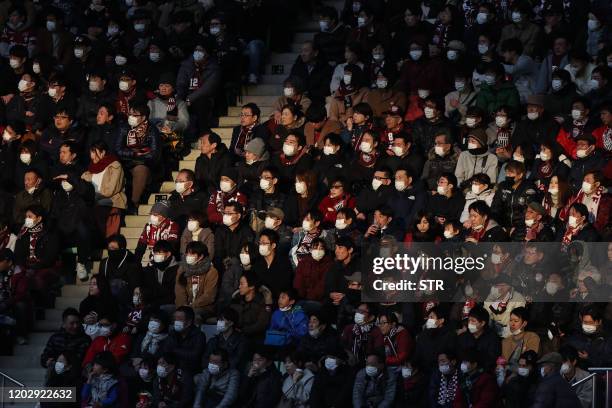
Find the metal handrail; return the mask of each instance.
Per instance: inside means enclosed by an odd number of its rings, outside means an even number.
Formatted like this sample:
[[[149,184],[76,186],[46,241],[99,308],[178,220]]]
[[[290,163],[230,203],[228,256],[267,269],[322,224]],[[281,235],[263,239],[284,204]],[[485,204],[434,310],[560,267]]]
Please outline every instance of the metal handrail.
[[[597,375],[597,373],[593,373],[588,376],[570,385],[572,388],[577,386],[585,382],[590,380]]]
[[[25,385],[8,375],[0,371],[1,382],[0,391],[0,407],[4,408],[5,404],[4,397],[4,392],[5,385],[7,380],[14,384],[19,386],[20,387],[25,387]]]

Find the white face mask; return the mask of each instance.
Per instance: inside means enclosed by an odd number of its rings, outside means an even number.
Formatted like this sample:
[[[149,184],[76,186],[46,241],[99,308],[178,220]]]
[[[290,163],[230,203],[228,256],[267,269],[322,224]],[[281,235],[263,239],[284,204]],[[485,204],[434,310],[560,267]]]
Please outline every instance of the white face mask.
[[[28,165],[31,163],[31,154],[29,153],[21,153],[19,157],[20,157],[20,161],[25,164]]]
[[[211,375],[215,375],[219,374],[220,370],[220,368],[218,365],[211,363],[209,363],[208,366],[208,370]]]
[[[7,142],[11,140],[12,138],[12,137],[8,132],[7,130],[4,130],[2,137],[3,141]]]
[[[568,221],[568,223],[569,227],[574,228],[575,228],[578,226],[578,222],[576,217],[574,216],[569,216]]]
[[[428,329],[432,329],[437,328],[437,324],[436,319],[430,318],[428,319],[427,319],[425,323],[425,327]]]
[[[430,96],[430,91],[425,89],[418,89],[417,93],[418,93],[419,98],[424,99],[425,99]],[[426,107],[425,109],[427,109]]]
[[[491,258],[490,258],[492,263],[496,265],[500,264],[502,263],[502,259],[501,254],[499,254],[493,253],[492,255],[491,253]]]
[[[376,82],[377,88],[382,89],[383,89],[387,88],[388,82],[387,80],[379,79]]]
[[[500,127],[500,128],[505,126],[507,122],[507,118],[503,116],[496,116],[495,118],[495,122],[496,126]]]
[[[563,86],[563,81],[559,79],[553,79],[551,83],[551,86],[554,91],[556,91],[560,90]]]
[[[289,156],[290,157],[295,155],[297,150],[296,146],[286,143],[284,143],[282,149],[285,156]]]
[[[548,153],[541,151],[540,154],[540,158],[542,161],[546,161],[550,160],[551,157],[550,156]]]
[[[98,331],[98,335],[102,337],[108,337],[111,333],[111,328],[107,326],[100,326]]]
[[[513,160],[523,163],[524,163],[525,160],[523,156],[516,153],[514,153],[513,156]]]
[[[576,156],[579,158],[583,158],[587,156],[587,150],[583,149],[578,149],[576,152]]]
[[[24,227],[29,229],[30,228],[34,227],[35,224],[34,219],[30,218],[25,218],[24,223]]]
[[[481,192],[481,188],[480,186],[476,184],[472,184],[471,189],[472,193],[477,195]]]
[[[101,90],[101,84],[97,81],[92,81],[94,80],[90,81],[89,82],[89,90],[93,92],[97,92]]]
[[[331,155],[335,153],[335,149],[334,146],[326,145],[328,146],[324,146],[323,151],[324,154],[327,155]]]
[[[77,58],[82,58],[84,54],[84,50],[80,48],[76,48],[75,50],[74,48],[74,56]]]
[[[333,371],[337,369],[338,365],[336,359],[332,358],[326,358],[324,362],[325,368],[329,371]]]
[[[445,155],[445,151],[443,146],[435,146],[434,149],[435,154],[442,157],[443,156]]]
[[[52,87],[48,89],[48,93],[49,97],[54,98],[56,97],[57,93],[57,89]]]
[[[200,227],[199,222],[195,220],[189,220],[187,224],[187,227],[188,231],[192,232],[197,231]]]
[[[307,232],[310,232],[314,227],[313,222],[308,220],[303,220],[302,225],[302,229]]]
[[[304,182],[296,182],[295,185],[296,192],[299,194],[304,194],[306,191],[306,183]]]
[[[260,255],[265,257],[270,255],[271,251],[270,245],[262,245],[260,244],[258,248],[259,253]]]
[[[458,92],[462,92],[465,89],[466,83],[462,81],[455,81],[455,88]]]
[[[243,266],[250,265],[250,255],[246,253],[242,253],[239,255],[240,261]]]
[[[372,182],[372,187],[375,191],[381,186],[383,182],[382,181],[377,179],[373,179]]]
[[[526,377],[528,376],[530,371],[529,368],[525,367],[518,367],[517,371],[518,375],[522,377]]]
[[[214,26],[210,28],[210,34],[214,36],[216,36],[220,33],[221,29],[221,28],[217,26]]]
[[[186,182],[176,182],[175,185],[175,189],[177,193],[181,194],[186,191]]]
[[[522,16],[520,12],[515,12],[517,11],[513,12],[512,11],[511,17],[513,22],[516,23],[520,23],[522,20]]]
[[[355,324],[361,325],[362,324],[365,322],[365,315],[361,313],[357,312],[356,312],[354,316],[354,320]]]
[[[476,119],[474,118],[468,117],[465,122],[467,127],[472,128],[474,128],[476,125]]]
[[[107,35],[110,37],[114,36],[119,33],[119,27],[115,26],[109,26],[107,30]]]
[[[373,59],[378,62],[382,61],[384,58],[384,54],[380,53],[373,53]]]
[[[56,30],[56,22],[54,21],[47,21],[46,23],[46,27],[48,31],[53,32]]]
[[[225,193],[229,193],[234,187],[232,182],[226,181],[221,181],[220,184],[220,190]]]
[[[133,295],[133,304],[136,305],[137,305],[141,303],[140,296],[138,295]]]
[[[329,22],[327,21],[319,21],[319,25],[321,32],[327,32],[329,29]]]
[[[439,371],[443,374],[449,374],[451,370],[450,365],[448,364],[443,364],[439,365]]]
[[[530,228],[534,225],[535,221],[536,220],[530,219],[525,219],[525,225],[529,228]]]
[[[448,191],[448,187],[446,186],[437,186],[437,193],[441,195],[446,195]]]
[[[370,377],[375,377],[378,373],[378,368],[373,366],[369,366],[369,365],[365,367],[366,376],[367,375]]]
[[[487,53],[489,49],[489,48],[488,44],[478,44],[478,46],[477,46],[479,54],[481,54],[482,55]]]
[[[165,261],[165,255],[160,253],[158,253],[153,255],[153,259],[155,263],[161,263]]]
[[[589,31],[596,31],[600,26],[599,20],[589,19],[587,23],[587,28],[588,26]]]
[[[159,225],[160,221],[160,220],[159,216],[154,215],[150,215],[150,224],[154,225],[155,226]]]
[[[127,62],[127,58],[123,56],[119,55],[118,54],[115,58],[115,61],[116,65],[121,66],[125,65]]]
[[[395,155],[396,156],[401,157],[404,153],[404,149],[398,146],[392,146],[391,150],[392,150]]]
[[[406,188],[407,187],[405,182],[402,180],[396,180],[394,183],[396,190],[400,191],[404,191]]]
[[[41,70],[40,68],[40,64],[38,63],[34,63],[32,67],[34,73],[39,74],[40,74]]]
[[[459,55],[458,51],[454,50],[448,50],[447,53],[447,58],[451,61],[457,60],[457,59]]]
[[[347,75],[346,73],[343,77],[343,81],[345,85],[350,85],[352,80],[352,75]]]
[[[412,375],[412,368],[404,367],[403,366],[401,370],[402,374],[402,377],[405,378],[410,378]]]
[[[478,24],[485,24],[488,20],[488,13],[480,12],[479,12],[476,17],[476,20]]]
[[[490,86],[494,86],[496,82],[496,79],[494,75],[485,75],[484,78],[485,83]]]
[[[193,265],[197,263],[198,257],[197,255],[186,255],[185,258],[186,263],[189,265]]]
[[[167,377],[168,373],[166,368],[160,365],[158,365],[156,369],[156,374],[157,372],[158,377],[163,378]]]
[[[583,181],[582,185],[582,189],[584,193],[589,194],[592,192],[592,184],[585,181]]]
[[[226,214],[224,214],[223,217],[223,224],[226,226],[231,226],[233,223],[232,215]]]
[[[265,228],[270,229],[274,229],[275,227],[275,222],[276,222],[274,218],[268,216],[268,217],[265,218],[264,223]]]
[[[272,182],[269,180],[264,179],[260,179],[260,183],[259,184],[261,189],[265,191],[266,190],[267,190],[272,186]]]
[[[149,55],[149,59],[153,62],[158,62],[160,59],[160,53],[158,52],[150,52]]]
[[[539,118],[539,113],[537,112],[528,112],[527,115],[528,119],[533,121]]]
[[[325,251],[322,249],[313,249],[311,252],[311,254],[312,258],[316,261],[320,261],[325,255]]]
[[[358,17],[357,22],[359,28],[361,28],[365,26],[366,24],[366,18],[362,17]]]
[[[294,96],[294,89],[291,87],[286,87],[283,89],[283,93],[285,97],[289,98],[293,96]]]
[[[453,238],[453,233],[451,231],[447,230],[445,230],[443,234],[446,239],[450,239]]]
[[[18,89],[20,92],[24,92],[27,90],[28,86],[28,81],[24,80],[20,80],[18,84]]]
[[[435,114],[434,109],[430,107],[425,107],[424,110],[424,115],[426,119],[430,119],[434,118]]]
[[[141,379],[143,379],[143,380],[149,377],[149,370],[144,368],[140,368],[138,371],[138,373]]]
[[[578,109],[574,109],[571,111],[571,115],[572,119],[577,120],[581,119],[582,115],[582,111],[581,111]]]
[[[421,58],[423,51],[421,50],[411,50],[409,53],[410,57],[415,61],[419,60]]]
[[[119,84],[119,89],[124,92],[127,92],[129,90],[130,86],[128,81],[120,81]]]
[[[347,225],[344,219],[336,219],[335,224],[336,229],[342,230],[346,228],[347,226]]]
[[[57,361],[56,361],[54,366],[54,370],[58,375],[63,373],[65,370],[65,365],[63,362]]]
[[[550,296],[554,295],[558,292],[559,288],[558,284],[554,282],[547,282],[545,286],[545,290]]]
[[[469,372],[469,364],[465,361],[461,363],[460,368],[461,372],[465,374]]]
[[[476,333],[478,330],[478,326],[476,324],[470,323],[468,325],[468,329],[470,333]]]
[[[135,31],[140,33],[144,32],[146,27],[145,24],[141,23],[136,23],[138,24],[134,24],[134,29]]]
[[[582,329],[584,333],[589,334],[595,333],[597,331],[597,327],[596,325],[584,324],[583,322],[582,327]]]
[[[365,153],[368,154],[372,152],[373,148],[372,144],[364,141],[360,143],[360,150]]]
[[[73,190],[73,185],[71,184],[67,181],[63,180],[61,183],[61,185],[64,191],[69,192]]]

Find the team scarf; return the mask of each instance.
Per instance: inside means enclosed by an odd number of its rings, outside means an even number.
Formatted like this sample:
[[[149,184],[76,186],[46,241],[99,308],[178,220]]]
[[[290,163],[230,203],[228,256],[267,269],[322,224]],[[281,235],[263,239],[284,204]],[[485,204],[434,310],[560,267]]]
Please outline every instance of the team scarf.
[[[34,264],[39,261],[35,252],[38,239],[42,236],[43,228],[43,224],[41,221],[40,223],[31,228],[22,227],[19,233],[19,237],[21,237],[28,233],[30,234],[29,239],[29,254],[27,262],[28,266]]]
[[[145,120],[137,126],[129,130],[127,134],[127,147],[134,148],[138,148],[143,146],[147,135],[148,127],[148,120]]]
[[[285,153],[281,153],[280,156],[280,160],[282,165],[285,166],[290,166],[296,164],[306,153],[307,149],[303,148],[299,151],[298,155],[297,153],[292,156],[286,156]]]
[[[136,92],[136,86],[133,89],[127,92],[119,91],[117,103],[117,112],[127,116],[129,112],[129,107],[130,107],[129,103],[131,99],[135,96]]]
[[[440,385],[438,393],[438,405],[443,406],[447,406],[448,404],[452,404],[455,399],[455,395],[457,390],[458,378],[457,370],[455,370],[453,374],[449,376],[441,375]]]
[[[589,221],[594,223],[597,217],[598,210],[599,204],[601,200],[603,193],[604,189],[601,185],[593,193],[589,198],[581,188],[575,197],[570,200],[563,211],[564,220],[569,214],[569,210],[574,203],[580,203],[584,204],[587,208],[589,213]]]
[[[609,152],[612,151],[612,128],[607,126],[605,132],[603,133],[602,140],[603,146],[605,150]]]
[[[379,156],[378,150],[374,150],[372,153],[368,153],[360,152],[358,158],[358,164],[364,167],[373,167],[376,163]]]
[[[374,321],[363,325],[355,324],[353,325],[353,329],[352,331],[354,336],[353,347],[352,352],[358,357],[361,347],[359,346],[363,343],[367,342],[369,337],[369,333],[374,325]]]

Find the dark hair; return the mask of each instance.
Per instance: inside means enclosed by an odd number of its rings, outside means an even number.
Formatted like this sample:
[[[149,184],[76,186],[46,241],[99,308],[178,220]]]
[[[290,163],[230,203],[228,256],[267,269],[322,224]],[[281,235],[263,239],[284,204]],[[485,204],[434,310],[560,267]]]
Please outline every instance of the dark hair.
[[[476,364],[480,366],[480,353],[474,348],[468,348],[470,349],[465,349],[461,351],[460,356],[461,360],[464,361],[472,363],[478,363]]]
[[[91,152],[95,150],[107,152],[109,151],[109,148],[105,141],[101,140],[97,140],[90,145],[89,150]]]
[[[471,179],[472,182],[476,181],[480,184],[485,184],[489,187],[491,185],[491,181],[489,176],[485,173],[478,173],[474,175],[473,175]]]
[[[469,313],[468,316],[474,318],[480,322],[485,322],[485,326],[487,326],[490,318],[488,312],[482,306],[478,305],[472,308]]]
[[[174,311],[176,312],[180,312],[184,313],[186,319],[189,321],[193,322],[195,318],[195,314],[193,309],[191,307],[185,306],[180,306]]]
[[[298,119],[304,116],[299,106],[291,104],[287,104],[283,106],[282,105],[281,112],[286,109],[290,111],[291,112],[293,116],[297,117]]]
[[[167,364],[172,365],[176,367],[178,363],[178,359],[177,355],[173,352],[164,352],[160,357],[160,359],[163,359]],[[184,309],[185,306],[180,307]]]
[[[268,165],[262,169],[262,171],[260,175],[264,173],[262,172],[268,172],[273,176],[271,177],[279,179],[279,170],[276,166],[270,165]]]
[[[271,243],[279,245],[278,244],[280,239],[279,234],[275,231],[271,229],[263,229],[260,233],[260,237],[265,236],[269,239]]]
[[[230,202],[227,204],[226,204],[225,208],[230,207],[234,208],[234,210],[242,216],[244,213],[244,206],[240,203],[236,201],[234,202]]]
[[[581,103],[586,109],[590,110],[592,105],[591,100],[582,96],[577,96],[572,99],[572,105],[576,103]]]
[[[335,7],[327,6],[323,7],[321,7],[318,14],[322,17],[327,17],[332,21],[338,21],[338,12]]]
[[[355,244],[353,240],[350,237],[346,236],[341,236],[336,240],[335,245],[349,249],[353,249],[355,248]]]
[[[209,256],[209,252],[207,246],[205,245],[200,241],[192,241],[187,244],[185,251],[185,253],[189,253],[196,254],[199,256],[207,257]]]
[[[198,223],[201,229],[202,228],[207,227],[208,223],[208,219],[206,214],[201,211],[197,210],[195,211],[191,211],[188,215],[188,219],[192,219],[198,222]]]
[[[150,109],[148,105],[142,101],[138,101],[129,107],[133,110],[139,113],[139,114],[148,118],[150,114]]]
[[[289,76],[283,81],[283,85],[290,84],[295,90],[297,94],[302,94],[304,91],[305,86],[304,82],[300,77],[292,75]]]
[[[343,146],[343,142],[339,135],[335,133],[328,133],[324,138],[324,143],[327,139],[333,145],[342,147]]]
[[[172,246],[168,241],[164,240],[159,240],[154,244],[153,248],[153,252],[172,252]]]
[[[79,149],[78,148],[77,144],[73,141],[71,140],[67,140],[63,142],[62,142],[60,146],[60,148],[63,147],[68,147],[69,151],[74,154],[78,154]]]
[[[386,178],[390,178],[394,175],[393,174],[390,168],[386,166],[382,165],[381,165],[376,168],[375,167],[375,172],[383,172]]]
[[[261,283],[257,275],[253,271],[249,270],[246,271],[245,270],[241,277],[245,278],[246,282],[247,280],[248,287],[253,287],[256,289],[260,288]]]
[[[113,104],[108,102],[103,102],[99,104],[98,109],[98,110],[103,107],[105,108],[109,116],[115,116],[116,114],[116,110]]]
[[[287,295],[290,300],[297,300],[299,296],[299,295],[296,289],[292,287],[287,287],[280,291],[281,294],[284,293]]]
[[[252,115],[257,116],[258,120],[261,116],[261,111],[259,107],[254,103],[247,103],[240,108],[244,109],[248,109],[250,110]]]
[[[62,314],[62,320],[65,320],[67,317],[72,316],[76,316],[80,318],[80,313],[76,309],[72,307],[69,307],[65,309]]]
[[[184,168],[179,170],[179,173],[182,173],[186,175],[188,180],[189,181],[195,181],[195,173],[193,170]]]
[[[305,113],[305,117],[308,122],[312,122],[316,123],[325,120],[327,117],[327,113],[324,105],[320,104],[311,104],[308,108]]]
[[[293,136],[297,138],[298,146],[300,146],[304,147],[306,144],[306,139],[304,133],[298,129],[291,129],[288,133],[285,139],[286,140],[289,136]]]
[[[402,139],[406,144],[414,142],[413,141],[413,135],[403,131],[401,132],[400,132],[394,136],[394,140],[397,139]]]
[[[512,309],[512,310],[510,314],[518,317],[522,320],[525,321],[529,321],[529,315],[528,310],[524,307],[519,307]]]
[[[234,309],[230,307],[226,307],[219,315],[219,317],[223,318],[225,320],[230,321],[236,325],[239,321],[239,317],[238,312]]]
[[[379,320],[381,317],[386,317],[387,321],[391,323],[399,324],[399,320],[396,314],[396,313],[393,312],[387,309],[378,314],[378,316]]]
[[[127,246],[127,242],[125,237],[121,234],[115,234],[109,237],[108,237],[106,241],[107,245],[113,242],[117,243],[120,249],[125,249]]]
[[[393,217],[394,213],[393,209],[388,205],[386,204],[384,204],[375,209],[377,210],[375,211],[379,211],[381,215],[388,217]]]
[[[6,126],[11,128],[17,135],[23,135],[26,131],[26,127],[24,121],[23,121],[19,119],[14,119],[12,120],[8,120]]]
[[[480,216],[484,216],[486,215],[489,219],[491,216],[491,208],[484,201],[478,200],[473,203],[468,207],[468,211],[473,211],[480,215]]]
[[[572,208],[581,215],[585,217],[586,217],[586,221],[588,221],[588,217],[589,213],[588,209],[585,204],[581,203],[575,203],[570,207]]]
[[[25,212],[30,212],[39,217],[45,218],[46,216],[46,212],[44,208],[40,205],[38,204],[34,204],[27,207],[26,206]]]
[[[563,359],[563,361],[571,361],[569,362],[577,361],[579,356],[578,357],[578,352],[575,347],[570,344],[566,344],[560,348],[559,351]]]
[[[349,219],[354,220],[355,216],[355,214],[353,210],[347,207],[343,207],[337,211],[337,214],[343,214],[345,218],[345,219]]]
[[[598,321],[602,320],[603,318],[603,311],[598,307],[594,305],[586,305],[581,309],[580,314],[581,319],[585,316],[591,316],[593,320]]]
[[[221,136],[216,133],[209,130],[204,132],[203,132],[199,138],[208,137],[208,140],[209,144],[214,144],[216,143],[218,147],[222,142]]]
[[[311,209],[307,211],[305,215],[306,216],[310,215],[310,216],[316,224],[317,220],[318,222],[322,222],[323,218],[321,212],[316,209]]]
[[[109,372],[113,373],[114,375],[117,369],[114,355],[109,351],[101,351],[94,357],[93,364],[97,364],[101,366]]]
[[[521,41],[517,38],[510,38],[503,41],[500,46],[502,52],[511,52],[513,51],[520,55],[523,53],[523,45]]]
[[[364,102],[360,102],[353,107],[353,112],[361,114],[367,117],[369,122],[372,119],[374,115],[372,108],[368,103]]]
[[[35,174],[37,177],[38,178],[42,179],[43,178],[41,172],[37,168],[33,167],[29,167],[25,170],[24,174],[31,173]]]
[[[448,183],[453,185],[453,190],[457,190],[458,186],[458,183],[457,178],[453,173],[447,172],[442,172],[438,178],[438,181],[441,177],[446,179]]]
[[[229,360],[229,356],[228,352],[220,347],[215,347],[210,354],[213,355],[213,354],[218,356],[221,358],[222,362],[228,362]]]

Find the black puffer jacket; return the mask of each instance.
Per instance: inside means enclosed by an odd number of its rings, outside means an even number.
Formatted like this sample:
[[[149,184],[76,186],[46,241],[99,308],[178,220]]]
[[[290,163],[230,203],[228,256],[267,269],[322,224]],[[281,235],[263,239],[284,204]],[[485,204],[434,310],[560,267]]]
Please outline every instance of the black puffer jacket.
[[[221,143],[217,148],[215,153],[209,158],[205,155],[201,155],[197,158],[195,167],[196,181],[202,191],[209,196],[218,190],[222,170],[232,166],[232,158],[225,144]]]

